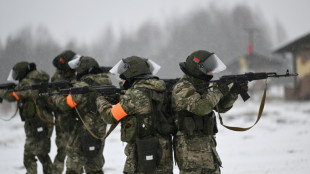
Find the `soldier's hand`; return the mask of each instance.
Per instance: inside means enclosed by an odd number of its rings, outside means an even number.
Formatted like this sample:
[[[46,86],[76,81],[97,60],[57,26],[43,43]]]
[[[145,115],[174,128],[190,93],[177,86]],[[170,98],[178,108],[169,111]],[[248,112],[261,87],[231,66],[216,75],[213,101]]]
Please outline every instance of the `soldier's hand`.
[[[248,90],[248,81],[244,81],[240,83],[234,83],[231,89],[231,92],[238,94],[239,92],[239,88],[240,88],[245,92],[249,91]]]
[[[217,87],[219,90],[223,95],[224,96],[226,96],[229,92],[229,87],[227,86],[231,83],[220,83],[222,84],[218,84]]]

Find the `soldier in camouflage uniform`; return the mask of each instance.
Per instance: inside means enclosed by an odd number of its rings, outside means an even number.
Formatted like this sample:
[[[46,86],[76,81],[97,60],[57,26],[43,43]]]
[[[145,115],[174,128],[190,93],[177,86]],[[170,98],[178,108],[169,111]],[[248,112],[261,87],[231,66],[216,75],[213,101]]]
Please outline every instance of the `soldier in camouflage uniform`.
[[[218,132],[214,112],[217,106],[220,112],[225,112],[231,109],[238,96],[237,88],[235,84],[229,89],[228,84],[220,84],[212,90],[206,90],[209,85],[209,81],[213,78],[213,73],[223,71],[226,67],[215,54],[207,51],[199,50],[189,55],[185,62],[180,63],[180,67],[185,74],[176,84],[173,89],[171,98],[172,100],[172,107],[175,113],[175,122],[178,128],[177,134],[174,139],[174,144],[175,158],[181,174],[219,174],[222,163],[216,150],[215,134]],[[241,86],[247,91],[247,84],[245,81]]]
[[[57,153],[54,159],[54,165],[57,170],[57,174],[61,174],[64,169],[64,163],[66,155],[66,151],[67,141],[69,137],[69,134],[71,122],[73,117],[72,112],[63,112],[55,107],[53,108],[55,119],[55,121],[57,126],[55,126],[56,134],[56,139]],[[79,57],[79,55],[70,50],[66,50],[61,53],[54,58],[53,63],[56,69],[56,71],[52,77],[50,82],[57,82],[61,81],[74,82],[75,80],[75,73],[74,75],[75,70],[70,68],[68,64],[68,62],[77,57]]]
[[[157,64],[150,60],[135,56],[131,56],[118,62],[110,71],[111,73],[120,77],[123,81],[123,89],[126,90],[125,94],[120,96],[120,102],[113,107],[103,96],[97,98],[96,102],[99,113],[101,114],[105,122],[112,124],[116,124],[121,121],[121,140],[127,143],[125,150],[125,154],[127,157],[123,171],[125,174],[146,173],[167,174],[171,174],[173,170],[172,148],[171,135],[173,128],[162,114],[160,105],[164,99],[164,93],[166,89],[165,83],[154,76],[160,67]]]
[[[47,99],[43,97],[36,98],[38,91],[34,91],[28,90],[18,91],[28,86],[43,82],[49,82],[49,75],[43,71],[39,70],[36,70],[36,65],[33,63],[23,62],[19,62],[12,69],[8,79],[10,81],[14,81],[18,83],[15,89],[15,92],[8,91],[4,91],[0,92],[0,97],[5,99],[11,102],[17,101],[18,103],[21,120],[25,123],[24,128],[26,135],[26,140],[24,148],[24,165],[27,171],[27,174],[37,174],[37,161],[36,156],[42,164],[44,174],[49,174],[53,173],[53,166],[51,160],[49,156],[50,148],[51,144],[50,139],[53,129],[53,125],[48,123],[52,123],[53,119],[51,112],[47,107],[48,103]]]
[[[106,123],[98,115],[96,105],[93,104],[99,94],[96,91],[85,94],[80,94],[64,96],[57,96],[53,97],[53,101],[57,104],[55,105],[64,112],[73,112],[74,115],[69,115],[71,119],[70,135],[67,146],[67,160],[66,165],[67,169],[66,174],[78,174],[83,173],[83,167],[87,174],[103,174],[102,168],[104,164],[104,159],[103,154],[104,142],[100,139],[106,134]],[[80,57],[69,62],[70,67],[76,70],[76,77],[77,81],[73,87],[95,86],[102,85],[111,85],[111,81],[107,75],[102,73],[96,60],[90,57]]]

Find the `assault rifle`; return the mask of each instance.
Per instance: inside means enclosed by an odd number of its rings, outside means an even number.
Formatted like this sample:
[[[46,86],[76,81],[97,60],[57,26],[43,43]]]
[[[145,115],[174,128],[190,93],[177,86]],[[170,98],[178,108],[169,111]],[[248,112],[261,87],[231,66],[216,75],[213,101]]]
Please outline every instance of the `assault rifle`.
[[[16,84],[12,83],[8,83],[4,84],[0,84],[0,89],[11,90],[13,90],[16,86]],[[1,97],[0,99],[0,103],[2,103],[3,99]]]
[[[73,84],[67,81],[58,81],[56,82],[43,82],[36,84],[28,86],[26,86],[21,89],[15,90],[16,91],[34,90],[43,90],[46,89],[44,90],[58,89],[56,90],[62,89],[69,88],[73,86]],[[15,89],[11,89],[9,90],[13,90]]]
[[[233,83],[237,85],[239,91],[238,91],[244,101],[248,100],[250,97],[248,93],[240,87],[240,84],[245,81],[262,80],[262,79],[273,78],[289,77],[294,76],[298,76],[297,72],[292,74],[288,72],[290,71],[288,69],[285,74],[280,74],[280,75],[275,72],[263,72],[255,73],[251,72],[243,74],[233,75],[226,75],[222,76],[217,80],[211,80],[210,83],[216,84],[229,83]],[[178,80],[179,79],[163,79],[165,82],[168,89],[172,89],[175,84]],[[212,88],[214,86],[210,86],[206,89]]]
[[[0,84],[0,89],[4,89],[8,90],[13,89],[17,86],[16,85],[15,83],[7,83],[5,84]]]
[[[85,94],[91,92],[95,92],[92,90],[95,90],[99,92],[103,95],[121,94],[121,89],[117,88],[113,85],[106,85],[104,86],[93,86],[75,87],[63,89],[61,89],[57,92],[49,93],[51,92],[44,93],[40,93],[39,96],[49,96],[58,95],[81,94]]]
[[[102,70],[102,73],[109,73],[109,72],[112,68],[113,67],[105,66],[100,66],[102,67],[98,67]]]

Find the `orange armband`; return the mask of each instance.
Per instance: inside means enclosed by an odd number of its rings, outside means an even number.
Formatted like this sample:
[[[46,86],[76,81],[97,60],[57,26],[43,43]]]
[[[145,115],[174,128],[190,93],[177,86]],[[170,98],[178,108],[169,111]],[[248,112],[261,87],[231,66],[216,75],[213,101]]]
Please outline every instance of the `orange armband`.
[[[120,103],[116,104],[111,110],[111,112],[114,118],[118,121],[122,119],[123,117],[127,116],[127,113],[125,112],[120,104]]]
[[[21,99],[19,97],[13,90],[12,94],[14,98],[18,101]]]
[[[72,98],[71,94],[69,94],[66,98],[67,105],[71,108],[75,108],[73,107],[77,106],[77,104]]]

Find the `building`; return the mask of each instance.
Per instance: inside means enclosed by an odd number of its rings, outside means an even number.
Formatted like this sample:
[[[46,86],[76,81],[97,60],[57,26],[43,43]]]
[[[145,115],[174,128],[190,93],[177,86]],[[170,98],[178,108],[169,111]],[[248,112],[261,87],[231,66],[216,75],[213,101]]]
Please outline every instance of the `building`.
[[[299,74],[298,78],[294,78],[294,84],[292,87],[288,88],[285,89],[285,94],[287,99],[309,100],[310,98],[310,33],[301,37],[282,46],[277,49],[274,50],[273,53],[280,54],[284,56],[288,53],[292,55],[292,60],[293,68],[292,72],[296,72]]]

